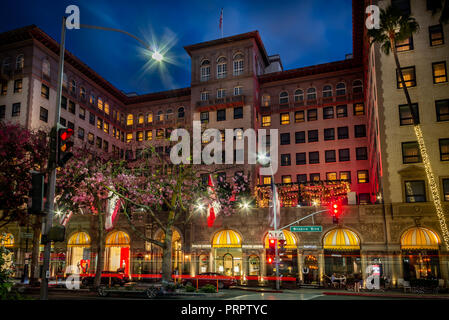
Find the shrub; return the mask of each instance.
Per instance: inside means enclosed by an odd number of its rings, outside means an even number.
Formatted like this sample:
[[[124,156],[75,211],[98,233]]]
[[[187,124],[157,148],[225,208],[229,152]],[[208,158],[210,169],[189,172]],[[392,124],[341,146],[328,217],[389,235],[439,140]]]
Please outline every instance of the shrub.
[[[196,291],[195,287],[188,285],[185,287],[185,291],[188,292],[194,292]]]
[[[200,289],[201,292],[208,293],[213,293],[217,291],[216,287],[210,284],[208,284],[204,286]]]

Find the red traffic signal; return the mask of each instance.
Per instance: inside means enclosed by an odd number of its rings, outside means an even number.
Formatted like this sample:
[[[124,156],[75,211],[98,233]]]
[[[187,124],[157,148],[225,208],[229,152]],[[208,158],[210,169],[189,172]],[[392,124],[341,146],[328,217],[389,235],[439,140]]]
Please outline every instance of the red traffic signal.
[[[267,258],[267,262],[268,264],[272,264],[274,261],[273,257],[269,256]]]
[[[336,203],[333,203],[331,207],[331,211],[332,215],[338,217],[341,213],[341,208],[340,204]]]
[[[57,163],[59,167],[63,167],[68,160],[73,156],[73,153],[69,151],[73,145],[73,142],[69,140],[72,135],[74,134],[74,130],[69,128],[65,128],[67,129],[59,129],[57,139],[58,150],[57,151]]]

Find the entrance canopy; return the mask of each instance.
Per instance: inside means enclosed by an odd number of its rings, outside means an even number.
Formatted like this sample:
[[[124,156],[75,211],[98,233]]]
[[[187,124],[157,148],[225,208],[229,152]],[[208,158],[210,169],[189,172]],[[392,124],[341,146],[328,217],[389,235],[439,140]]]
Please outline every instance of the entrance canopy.
[[[294,234],[291,232],[287,230],[282,230],[283,233],[286,241],[284,248],[289,249],[296,249],[297,247],[297,240]],[[265,238],[265,248],[268,248],[269,246],[268,240],[269,241],[268,233]]]
[[[130,244],[130,239],[128,234],[122,231],[115,231],[108,235],[106,239],[106,246],[110,247],[113,246],[129,246]]]
[[[338,228],[330,231],[326,234],[323,240],[323,248],[330,250],[360,250],[360,241],[357,235],[352,231],[348,229],[342,228]]]
[[[229,230],[223,230],[216,233],[213,238],[212,245],[215,248],[241,248],[242,244],[242,241],[240,235],[236,232],[232,230],[228,229]]]
[[[86,232],[77,232],[71,236],[68,242],[68,247],[89,247],[91,243],[91,240],[89,236]]]
[[[428,249],[433,250],[438,250],[439,248],[440,240],[437,234],[433,231],[429,229],[421,227],[414,227],[404,232],[401,238],[401,249],[406,250]]]
[[[11,233],[7,233],[3,235],[0,235],[0,244],[5,247],[8,248],[12,248],[14,245],[14,238],[12,234]]]

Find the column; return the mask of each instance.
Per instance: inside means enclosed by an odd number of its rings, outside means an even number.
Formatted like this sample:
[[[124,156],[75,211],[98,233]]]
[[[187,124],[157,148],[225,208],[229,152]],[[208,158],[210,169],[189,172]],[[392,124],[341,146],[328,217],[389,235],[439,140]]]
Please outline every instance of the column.
[[[298,272],[298,276],[301,283],[304,283],[304,279],[302,271],[303,265],[303,255],[301,251],[297,248]]]
[[[209,272],[218,272],[218,270],[215,270],[214,267],[214,263],[215,263],[213,254],[214,250],[213,246],[210,250],[209,257]]]
[[[365,251],[361,251],[361,273],[364,284],[367,276],[366,272],[367,266],[368,264],[366,255]]]
[[[449,261],[447,257],[448,252],[446,251],[440,251],[439,254],[440,274],[440,279],[443,279],[445,283],[445,287],[448,284],[449,280],[449,274],[448,276],[449,270]]]
[[[321,250],[319,254],[318,255],[318,259],[319,277],[319,282],[321,286],[323,284],[323,280],[325,272],[325,263],[324,250]]]
[[[263,279],[263,277],[266,277],[266,252],[265,250],[261,250],[260,257],[261,257],[260,266],[261,269],[260,274],[262,278]],[[264,280],[260,281],[263,283],[265,283],[265,281]]]

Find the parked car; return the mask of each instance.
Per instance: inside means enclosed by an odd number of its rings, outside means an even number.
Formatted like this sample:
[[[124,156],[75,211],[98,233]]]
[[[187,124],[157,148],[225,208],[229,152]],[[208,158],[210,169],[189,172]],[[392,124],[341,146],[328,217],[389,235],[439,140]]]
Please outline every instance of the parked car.
[[[217,285],[217,279],[218,281],[218,289],[226,288],[237,285],[237,281],[235,279],[223,275],[218,273],[208,272],[210,273],[204,273],[200,274],[195,277],[191,278],[183,278],[182,284],[191,286],[196,287],[198,279],[198,287],[204,286],[208,284],[215,286]]]
[[[101,277],[101,284],[106,285],[110,284],[113,285],[118,285],[122,286],[126,283],[130,281],[128,277],[125,273],[116,271],[103,271]],[[95,277],[95,275],[91,275],[93,276],[82,276],[82,285],[85,286],[89,286],[93,285]]]

